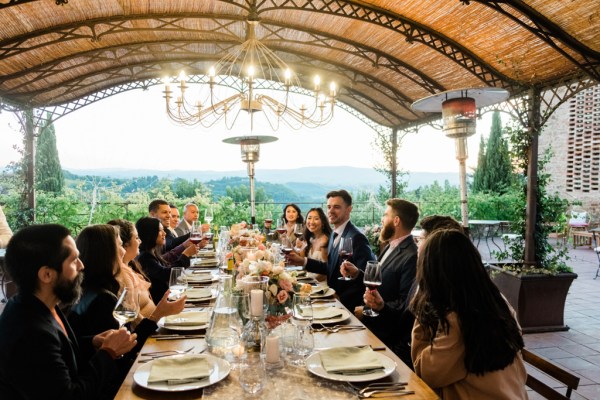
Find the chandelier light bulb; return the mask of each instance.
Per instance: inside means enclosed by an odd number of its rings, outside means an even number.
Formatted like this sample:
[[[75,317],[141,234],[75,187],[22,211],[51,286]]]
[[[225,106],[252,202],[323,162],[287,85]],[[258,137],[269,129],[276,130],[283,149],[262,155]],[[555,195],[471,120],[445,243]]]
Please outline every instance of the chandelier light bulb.
[[[292,74],[290,68],[286,69],[284,74],[285,80],[285,84],[288,85],[289,85],[291,80],[291,76]]]
[[[249,78],[253,78],[255,73],[255,70],[253,66],[251,64],[248,68],[248,76]]]
[[[180,71],[179,77],[179,81],[183,83],[184,83],[186,79],[186,75],[184,71],[182,71],[184,70]]]
[[[316,75],[314,79],[315,91],[319,91],[320,89],[321,79],[319,75]]]
[[[330,95],[332,98],[336,96],[337,92],[337,87],[335,82],[331,82],[330,85]]]

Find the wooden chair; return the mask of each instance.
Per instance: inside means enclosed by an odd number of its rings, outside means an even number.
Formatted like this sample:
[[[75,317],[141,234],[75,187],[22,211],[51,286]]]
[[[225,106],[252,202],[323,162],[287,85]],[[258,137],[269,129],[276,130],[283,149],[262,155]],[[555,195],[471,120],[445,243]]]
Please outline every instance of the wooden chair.
[[[566,393],[565,395],[528,373],[527,378],[526,385],[547,399],[554,400],[562,400],[569,399],[573,390],[577,389],[579,384],[580,378],[574,375],[543,357],[540,356],[524,348],[522,351],[523,360],[527,363],[558,381],[566,385]]]

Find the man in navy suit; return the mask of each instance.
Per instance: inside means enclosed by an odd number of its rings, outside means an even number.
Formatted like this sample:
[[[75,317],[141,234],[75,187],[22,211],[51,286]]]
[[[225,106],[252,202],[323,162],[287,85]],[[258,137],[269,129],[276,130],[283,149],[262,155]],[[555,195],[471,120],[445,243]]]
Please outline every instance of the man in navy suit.
[[[5,261],[8,272],[18,287],[18,294],[10,299],[0,317],[0,392],[3,399],[94,399],[113,398],[120,382],[115,381],[117,368],[115,359],[130,351],[136,344],[136,335],[130,333],[124,328],[104,332],[91,338],[81,338],[82,345],[98,349],[90,361],[85,361],[78,341],[58,306],[76,302],[80,298],[83,265],[79,258],[79,253],[68,229],[60,225],[34,225],[22,229],[15,234],[9,243],[5,257]]]
[[[410,350],[411,334],[414,321],[414,317],[407,307],[410,300],[409,294],[414,284],[416,273],[417,247],[411,233],[419,217],[418,207],[414,204],[401,199],[394,198],[387,201],[382,221],[382,228],[379,241],[388,243],[378,257],[382,274],[382,285],[377,289],[372,290],[366,289],[363,298],[365,305],[380,313],[376,317],[362,316],[363,306],[355,308],[355,313],[369,329],[402,359],[406,364],[412,368],[412,363]],[[342,274],[351,276],[355,280],[362,281],[363,272],[350,263],[345,263],[341,266]]]
[[[351,238],[353,250],[351,262],[363,271],[368,260],[376,260],[366,236],[355,227],[350,220],[350,216],[352,209],[352,196],[345,190],[338,190],[327,193],[327,218],[334,228],[332,236],[329,241],[328,258],[327,263],[293,254],[288,255],[288,262],[293,265],[304,265],[307,271],[327,275],[327,284],[336,291],[344,305],[351,310],[362,303],[363,283],[355,280],[340,280],[340,266],[343,260],[339,256],[339,247],[342,238]]]

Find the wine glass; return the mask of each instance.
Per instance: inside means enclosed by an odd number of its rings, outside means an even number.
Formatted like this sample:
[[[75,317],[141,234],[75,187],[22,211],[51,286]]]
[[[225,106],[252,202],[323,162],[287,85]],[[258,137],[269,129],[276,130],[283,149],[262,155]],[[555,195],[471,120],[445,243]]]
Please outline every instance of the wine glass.
[[[206,209],[205,212],[204,218],[205,222],[209,224],[210,225],[213,219],[213,213],[212,206],[209,205]]]
[[[352,258],[353,252],[353,246],[351,237],[341,237],[339,245],[339,255],[343,261],[348,261]],[[353,279],[349,276],[341,276],[337,278],[340,280],[350,280]]]
[[[169,287],[171,293],[171,297],[178,299],[184,294],[188,287],[188,284],[186,276],[185,269],[181,267],[173,267],[170,272]]]
[[[113,311],[113,316],[118,322],[120,328],[127,323],[132,322],[136,319],[139,312],[139,295],[137,291],[132,288],[127,287],[123,288]]]
[[[381,267],[379,262],[375,261],[368,261],[365,269],[363,282],[368,289],[372,291],[377,289],[382,283]],[[379,313],[373,309],[369,308],[365,305],[363,309],[363,315],[373,317],[379,316]]]
[[[310,295],[300,294],[294,294],[293,300],[292,319],[292,323],[295,327],[294,344],[296,359],[292,361],[292,364],[300,366],[305,365],[305,357],[311,353],[314,347],[314,340],[311,331],[311,327],[313,320],[313,310]]]
[[[286,222],[284,218],[279,218],[278,221],[276,230],[279,235],[280,239],[285,236],[286,236],[287,232],[287,226]]]
[[[304,243],[304,228],[305,230],[304,224],[300,223],[296,223],[294,229],[294,235],[296,238],[296,242],[294,245],[294,250],[299,253],[299,252],[303,250],[306,245],[306,243]]]
[[[202,230],[201,223],[198,221],[194,221],[193,220],[192,225],[190,232],[190,240],[194,245],[198,245],[201,242],[202,238]]]

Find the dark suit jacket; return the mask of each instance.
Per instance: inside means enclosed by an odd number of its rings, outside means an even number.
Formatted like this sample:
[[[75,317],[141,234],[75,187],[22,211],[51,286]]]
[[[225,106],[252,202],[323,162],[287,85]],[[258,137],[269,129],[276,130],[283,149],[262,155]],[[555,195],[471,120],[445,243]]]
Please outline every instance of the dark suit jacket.
[[[173,234],[169,229],[165,229],[166,237],[166,242],[165,246],[167,252],[178,246],[188,240],[190,235],[188,233],[184,235],[176,237]]]
[[[362,296],[364,292],[364,288],[362,280],[341,281],[337,278],[341,276],[340,267],[342,261],[338,253],[338,248],[333,246],[334,240],[333,234],[329,241],[328,255],[328,259],[327,263],[308,258],[307,262],[306,271],[318,273],[327,275],[327,284],[334,289],[340,297],[340,301],[351,311],[357,306],[362,304]],[[362,232],[349,221],[342,234],[342,238],[346,238],[351,237],[353,242],[353,255],[350,261],[360,269],[364,271],[367,261],[377,259],[373,253],[366,237]]]
[[[0,396],[4,399],[89,399],[108,398],[107,392],[112,385],[116,366],[110,355],[103,350],[96,352],[88,363],[82,361],[78,342],[64,316],[57,307],[56,310],[67,331],[67,337],[44,303],[32,295],[27,296],[17,295],[9,301],[0,317]]]
[[[381,340],[398,355],[408,356],[405,362],[410,360],[410,352],[405,353],[411,340],[411,334],[414,318],[407,308],[409,300],[409,293],[414,283],[416,273],[417,247],[412,236],[408,236],[388,255],[382,265],[382,284],[378,290],[384,301],[384,308],[379,311],[379,317],[364,317],[362,321]],[[389,244],[381,253],[379,260],[389,250]]]

